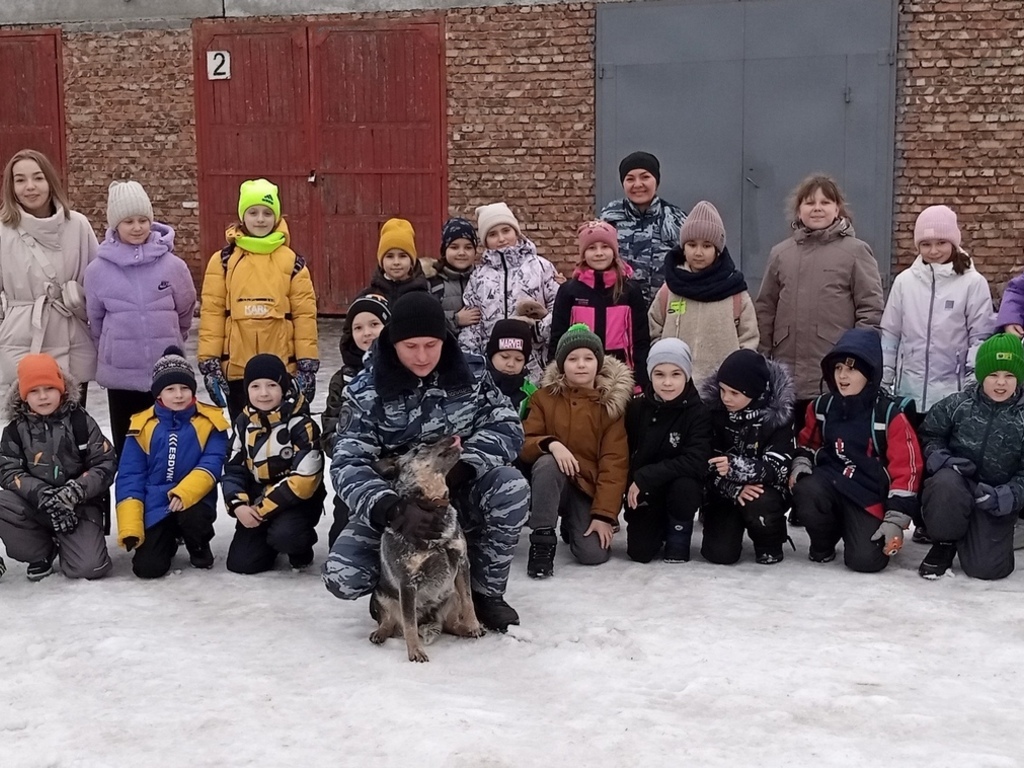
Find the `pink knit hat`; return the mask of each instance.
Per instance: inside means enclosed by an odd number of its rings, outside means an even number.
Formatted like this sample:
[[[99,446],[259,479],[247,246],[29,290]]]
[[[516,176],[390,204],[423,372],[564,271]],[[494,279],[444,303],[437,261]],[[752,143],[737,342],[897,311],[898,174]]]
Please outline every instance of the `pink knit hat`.
[[[961,233],[958,227],[957,217],[954,211],[945,205],[929,206],[921,212],[916,221],[914,231],[914,237],[915,247],[919,247],[922,240],[943,240],[948,241],[958,248],[961,244]]]
[[[720,254],[724,250],[726,242],[726,234],[723,221],[714,205],[707,201],[702,200],[696,204],[682,225],[680,232],[680,243],[706,241],[712,243]]]
[[[613,251],[615,260],[619,258],[618,236],[617,231],[611,224],[603,221],[590,221],[581,225],[578,230],[578,246],[580,263],[582,262],[584,253],[590,245],[600,242],[607,244]]]

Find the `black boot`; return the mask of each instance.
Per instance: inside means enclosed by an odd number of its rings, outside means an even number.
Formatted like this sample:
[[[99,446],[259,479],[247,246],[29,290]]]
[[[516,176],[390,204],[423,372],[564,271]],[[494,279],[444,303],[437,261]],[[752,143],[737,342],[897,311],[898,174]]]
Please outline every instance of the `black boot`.
[[[926,530],[923,524],[916,524],[912,535],[912,541],[916,543],[926,544],[930,544],[934,543],[928,535]]]
[[[475,610],[478,620],[488,629],[503,633],[507,631],[509,625],[519,625],[519,614],[506,603],[502,596],[486,596],[473,591],[472,596]]]
[[[795,507],[794,507],[789,510],[788,522],[790,526],[799,527],[803,527],[803,523],[799,518],[796,512]]]
[[[928,553],[919,566],[919,576],[931,580],[937,579],[944,575],[950,568],[956,555],[956,543],[934,543]]]
[[[530,535],[530,545],[527,568],[528,576],[538,579],[548,578],[553,575],[553,564],[557,543],[557,539],[553,528],[544,528],[533,531]]]
[[[289,555],[288,557],[290,565],[293,571],[302,571],[309,567],[312,563],[315,556],[313,548],[311,546],[308,551]]]
[[[189,556],[191,567],[198,569],[211,569],[214,563],[214,557],[209,542],[191,548],[187,548]]]

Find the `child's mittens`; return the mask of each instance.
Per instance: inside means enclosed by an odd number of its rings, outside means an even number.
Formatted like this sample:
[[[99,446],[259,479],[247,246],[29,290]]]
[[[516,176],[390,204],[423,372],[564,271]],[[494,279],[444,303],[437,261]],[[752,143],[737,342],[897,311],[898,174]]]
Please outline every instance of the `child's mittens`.
[[[935,474],[941,469],[946,468],[950,468],[956,471],[963,476],[970,477],[976,473],[977,469],[975,465],[971,460],[955,456],[945,449],[937,449],[930,454],[926,460],[926,471],[930,474]]]
[[[546,307],[538,301],[528,298],[522,298],[516,304],[515,310],[516,314],[538,321],[544,319],[548,313]]]
[[[311,403],[315,396],[316,388],[316,375],[319,369],[319,360],[304,358],[297,361],[298,370],[295,376],[295,379],[307,402]]]
[[[229,389],[228,383],[219,360],[215,358],[207,358],[199,362],[199,370],[203,375],[206,388],[211,399],[218,407],[223,408],[227,406],[227,397]]]
[[[886,510],[882,523],[871,537],[871,541],[883,540],[883,554],[890,557],[898,553],[903,546],[904,532],[911,522],[911,516],[892,510]]]
[[[791,489],[802,476],[811,474],[813,470],[813,465],[809,458],[804,456],[800,456],[793,460],[790,470],[789,477],[789,483]]]
[[[1006,485],[994,486],[984,483],[977,483],[975,491],[975,508],[979,510],[995,516],[1003,516],[1011,514],[1015,507],[1015,501],[1012,490]]]

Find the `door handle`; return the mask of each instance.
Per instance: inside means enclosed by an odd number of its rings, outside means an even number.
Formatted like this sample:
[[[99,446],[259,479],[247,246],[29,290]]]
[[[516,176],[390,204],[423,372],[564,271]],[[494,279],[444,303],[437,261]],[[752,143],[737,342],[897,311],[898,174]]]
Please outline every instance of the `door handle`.
[[[755,189],[760,189],[760,187],[750,176],[746,176],[745,179],[748,182],[753,185]]]
[[[316,169],[311,169],[307,181],[311,184],[316,184]]]

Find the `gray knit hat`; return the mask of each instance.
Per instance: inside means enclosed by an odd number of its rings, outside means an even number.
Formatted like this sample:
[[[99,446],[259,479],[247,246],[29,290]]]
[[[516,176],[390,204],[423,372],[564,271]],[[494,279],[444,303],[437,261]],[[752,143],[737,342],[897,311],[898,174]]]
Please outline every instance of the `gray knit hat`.
[[[197,388],[197,384],[194,370],[184,355],[183,351],[177,346],[168,346],[155,364],[153,370],[151,393],[154,399],[158,399],[163,389],[174,384],[183,384],[191,389],[194,395]]]
[[[706,241],[714,245],[719,254],[724,250],[726,242],[726,234],[723,221],[714,205],[707,201],[702,200],[696,204],[683,223],[680,232],[680,243]]]
[[[648,376],[653,378],[653,371],[657,365],[665,363],[675,365],[683,370],[688,380],[692,378],[692,354],[689,346],[683,341],[673,337],[661,339],[651,346],[648,354],[647,363]]]
[[[107,219],[108,227],[114,230],[123,219],[138,215],[144,216],[152,222],[154,215],[153,208],[150,200],[142,185],[135,181],[112,181],[108,188]]]
[[[570,326],[562,336],[557,345],[555,359],[559,372],[564,372],[564,363],[570,353],[577,349],[585,348],[591,350],[597,359],[599,370],[603,364],[605,355],[603,345],[600,338],[590,330],[585,323],[577,323]]]

